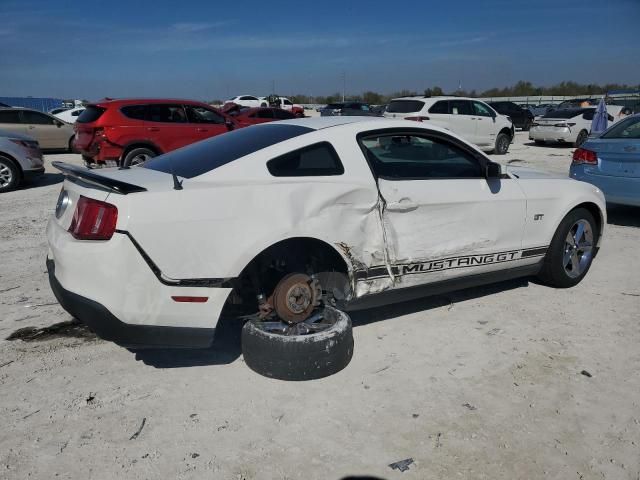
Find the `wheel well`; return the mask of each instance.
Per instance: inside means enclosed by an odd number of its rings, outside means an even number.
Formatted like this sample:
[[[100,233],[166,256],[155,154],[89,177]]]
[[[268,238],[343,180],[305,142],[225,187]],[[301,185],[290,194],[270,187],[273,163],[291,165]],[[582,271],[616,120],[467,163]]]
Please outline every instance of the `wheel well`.
[[[296,272],[304,273],[337,272],[348,276],[349,269],[345,260],[336,249],[324,241],[308,237],[295,237],[275,243],[256,255],[242,271],[235,286],[236,298],[233,303],[255,304],[256,295],[261,293],[270,295],[278,282],[285,274]]]
[[[24,174],[21,166],[17,160],[15,158],[8,154],[3,152],[0,152],[0,157],[3,157],[13,163],[13,164],[17,169],[21,179],[23,178]]]
[[[576,206],[573,210],[580,208],[583,208],[589,211],[593,216],[597,223],[599,239],[602,233],[604,221],[603,215],[600,209],[596,204],[590,202],[586,202]]]
[[[503,133],[507,134],[510,139],[512,139],[512,134],[511,129],[504,127],[506,128],[500,129],[502,130],[498,133]]]
[[[127,145],[123,151],[121,158],[123,160],[129,152],[136,148],[147,148],[153,151],[157,156],[163,153],[158,147],[153,144],[144,142],[137,142]]]

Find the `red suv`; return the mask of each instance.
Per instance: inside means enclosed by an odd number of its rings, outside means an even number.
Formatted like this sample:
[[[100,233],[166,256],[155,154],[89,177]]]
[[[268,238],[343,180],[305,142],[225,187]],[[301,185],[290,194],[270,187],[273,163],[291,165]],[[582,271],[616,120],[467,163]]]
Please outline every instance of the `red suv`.
[[[203,103],[185,100],[151,99],[136,99],[116,100],[107,99],[88,105],[76,121],[74,147],[82,154],[86,164],[101,163],[114,161],[124,166],[139,164],[153,157],[201,140],[232,130],[239,125],[232,118]]]

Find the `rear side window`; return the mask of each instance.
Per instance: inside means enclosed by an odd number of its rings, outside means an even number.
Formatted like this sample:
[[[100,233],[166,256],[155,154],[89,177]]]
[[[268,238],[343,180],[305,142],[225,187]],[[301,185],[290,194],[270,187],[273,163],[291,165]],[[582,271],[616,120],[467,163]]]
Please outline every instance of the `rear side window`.
[[[127,118],[139,120],[145,120],[147,115],[147,105],[132,105],[126,106],[121,108],[121,111]]]
[[[187,178],[192,178],[213,170],[233,161],[262,149],[315,130],[309,128],[296,125],[267,123],[262,125],[253,126],[239,129],[201,141],[156,157],[144,163],[142,167],[167,173],[174,173],[179,176]]]
[[[0,112],[0,124],[20,124],[20,119],[19,112],[12,110],[4,110]]]
[[[279,177],[297,177],[320,176],[330,176],[341,175],[345,172],[343,166],[335,150],[331,144],[327,142],[321,142],[273,159],[267,162],[267,167],[272,176]]]
[[[416,100],[392,100],[389,104],[387,108],[387,112],[392,113],[408,113],[421,111],[425,104],[424,102]]]
[[[153,122],[170,123],[187,123],[187,118],[182,105],[172,104],[148,104],[149,115],[148,120]]]
[[[99,119],[106,109],[101,107],[90,105],[77,117],[77,123],[90,123],[94,122]]]
[[[440,114],[447,114],[448,112],[448,101],[438,101],[429,109],[429,113]]]

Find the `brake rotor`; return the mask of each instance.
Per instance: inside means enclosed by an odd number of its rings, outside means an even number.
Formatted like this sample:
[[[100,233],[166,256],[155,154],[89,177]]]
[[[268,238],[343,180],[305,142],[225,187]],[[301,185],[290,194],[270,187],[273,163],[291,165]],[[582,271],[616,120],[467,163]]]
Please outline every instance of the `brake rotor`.
[[[307,275],[298,273],[293,273],[285,276],[277,285],[274,291],[270,302],[279,318],[288,323],[299,323],[305,321],[312,313],[315,308],[319,305],[322,293],[318,282]]]

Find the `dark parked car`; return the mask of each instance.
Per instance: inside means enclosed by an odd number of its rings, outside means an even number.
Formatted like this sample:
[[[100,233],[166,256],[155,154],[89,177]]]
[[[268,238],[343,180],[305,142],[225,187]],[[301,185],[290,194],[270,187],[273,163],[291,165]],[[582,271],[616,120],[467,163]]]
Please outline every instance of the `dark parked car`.
[[[491,102],[488,104],[500,114],[509,116],[512,120],[515,127],[520,128],[525,131],[528,131],[533,121],[534,117],[533,113],[528,109],[520,106],[512,102],[506,101],[501,101],[499,102]]]
[[[328,104],[327,106],[320,110],[321,116],[374,116],[377,114],[373,112],[368,104],[360,102],[339,102]]]

